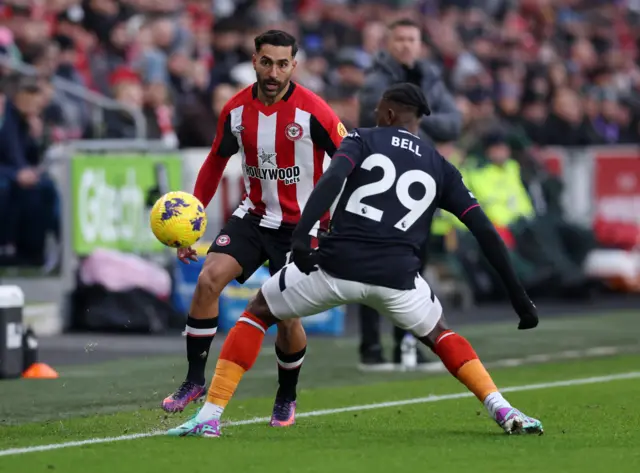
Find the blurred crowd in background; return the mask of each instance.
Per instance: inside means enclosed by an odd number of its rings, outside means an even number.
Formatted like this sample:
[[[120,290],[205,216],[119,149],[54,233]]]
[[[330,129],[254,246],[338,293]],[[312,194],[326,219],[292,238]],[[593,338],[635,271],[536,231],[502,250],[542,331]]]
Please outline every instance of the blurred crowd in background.
[[[0,7],[0,53],[36,67],[48,107],[43,120],[53,129],[52,140],[86,137],[129,138],[134,136],[133,120],[126,113],[110,113],[97,128],[87,105],[49,86],[52,77],[60,77],[141,110],[147,121],[147,137],[179,142],[182,147],[209,146],[218,111],[233,92],[255,80],[250,64],[254,36],[270,27],[292,32],[301,42],[296,80],[327,98],[349,128],[360,124],[358,92],[366,81],[367,69],[380,64],[388,23],[401,18],[413,18],[422,30],[421,58],[439,70],[463,115],[463,144],[489,119],[521,125],[524,137],[538,144],[565,145],[638,142],[640,71],[637,60],[640,32],[640,1],[626,0],[216,0],[5,0]]]
[[[561,183],[546,175],[535,158],[539,146],[579,146],[640,142],[640,0],[86,0],[5,0],[0,7],[0,206],[17,199],[20,190],[43,186],[27,214],[54,212],[42,154],[50,143],[74,139],[133,139],[139,131],[135,117],[143,117],[145,137],[183,148],[210,146],[222,106],[235,92],[256,80],[251,63],[254,36],[268,29],[283,29],[297,36],[300,46],[294,79],[324,97],[348,128],[372,125],[371,114],[384,86],[404,79],[422,85],[434,113],[423,120],[422,133],[462,170],[466,180],[513,249],[524,248],[518,256],[531,281],[562,281],[557,287],[583,285],[580,263],[593,243],[591,236],[565,224],[559,204]],[[101,115],[75,92],[86,89],[116,101]],[[442,246],[451,251],[453,244],[443,238],[457,228],[445,215],[439,215],[434,231]],[[0,229],[0,258],[15,255],[15,236]],[[15,76],[15,65],[33,67],[34,77]],[[55,235],[58,226],[46,217],[39,225]],[[531,192],[536,184],[542,192]]]

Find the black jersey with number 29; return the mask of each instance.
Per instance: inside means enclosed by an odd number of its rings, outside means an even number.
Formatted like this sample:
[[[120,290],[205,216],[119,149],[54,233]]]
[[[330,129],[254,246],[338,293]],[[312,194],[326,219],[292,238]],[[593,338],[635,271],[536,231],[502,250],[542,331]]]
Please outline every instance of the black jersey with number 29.
[[[432,218],[437,208],[445,209],[460,218],[472,208],[478,206],[476,199],[466,187],[458,170],[437,152],[434,147],[403,128],[389,127],[355,129],[347,135],[332,159],[348,159],[354,168],[348,177],[332,217],[330,232],[321,238],[319,248],[319,266],[328,273],[338,278],[397,289],[414,289],[416,276],[421,269],[420,249],[429,237]]]

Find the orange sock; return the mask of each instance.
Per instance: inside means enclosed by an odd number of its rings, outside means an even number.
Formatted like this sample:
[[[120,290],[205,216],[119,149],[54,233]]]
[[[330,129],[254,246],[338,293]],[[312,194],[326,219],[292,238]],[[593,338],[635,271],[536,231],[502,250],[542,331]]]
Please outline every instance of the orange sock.
[[[219,359],[216,365],[215,373],[207,395],[207,402],[209,402],[223,408],[227,406],[245,372],[243,368],[236,364],[223,359]]]
[[[483,365],[469,342],[463,337],[452,331],[445,331],[438,338],[435,343],[434,352],[440,357],[446,368],[478,398],[482,403],[488,395],[498,390],[491,377]]]
[[[222,408],[226,406],[233,395],[244,373],[250,369],[257,359],[267,328],[263,322],[251,314],[245,311],[236,324],[230,331],[223,345],[212,382],[208,392],[207,401]]]

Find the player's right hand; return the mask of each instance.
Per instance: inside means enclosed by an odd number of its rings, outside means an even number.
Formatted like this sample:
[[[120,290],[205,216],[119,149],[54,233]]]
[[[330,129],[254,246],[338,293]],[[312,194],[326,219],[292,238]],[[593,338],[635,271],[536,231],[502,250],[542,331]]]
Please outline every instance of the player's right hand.
[[[307,275],[318,269],[317,264],[317,251],[302,243],[294,240],[291,251],[291,259],[292,261],[300,271]]]
[[[197,251],[190,247],[185,248],[178,248],[177,253],[178,259],[185,264],[189,264],[189,260],[190,261],[198,262]]]
[[[538,324],[539,321],[536,307],[532,301],[526,296],[525,296],[513,301],[514,308],[520,319],[518,327],[519,330],[523,330],[535,328]]]

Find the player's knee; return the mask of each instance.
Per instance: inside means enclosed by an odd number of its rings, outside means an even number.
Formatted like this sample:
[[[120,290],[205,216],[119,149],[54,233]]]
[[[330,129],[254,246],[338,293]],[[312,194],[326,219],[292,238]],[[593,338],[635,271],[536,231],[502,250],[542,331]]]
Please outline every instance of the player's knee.
[[[302,325],[301,319],[291,319],[287,320],[278,321],[278,332],[285,334],[294,334],[300,332],[304,334],[304,329]]]
[[[277,322],[276,348],[287,354],[299,353],[306,347],[307,343],[306,333],[305,332],[300,319],[290,319]]]
[[[433,328],[428,331],[428,333],[422,336],[417,336],[421,342],[425,344],[429,348],[433,350],[435,346],[437,339],[446,331],[450,330],[448,325],[445,320],[444,317],[440,317],[436,324]]]
[[[224,269],[214,264],[205,264],[199,276],[197,284],[199,292],[207,299],[213,299],[218,298],[223,289],[229,282],[229,277]]]
[[[272,325],[279,322],[279,320],[273,316],[265,299],[262,293],[262,290],[259,290],[257,294],[250,300],[247,307],[247,311],[259,319],[263,322],[268,326]]]

